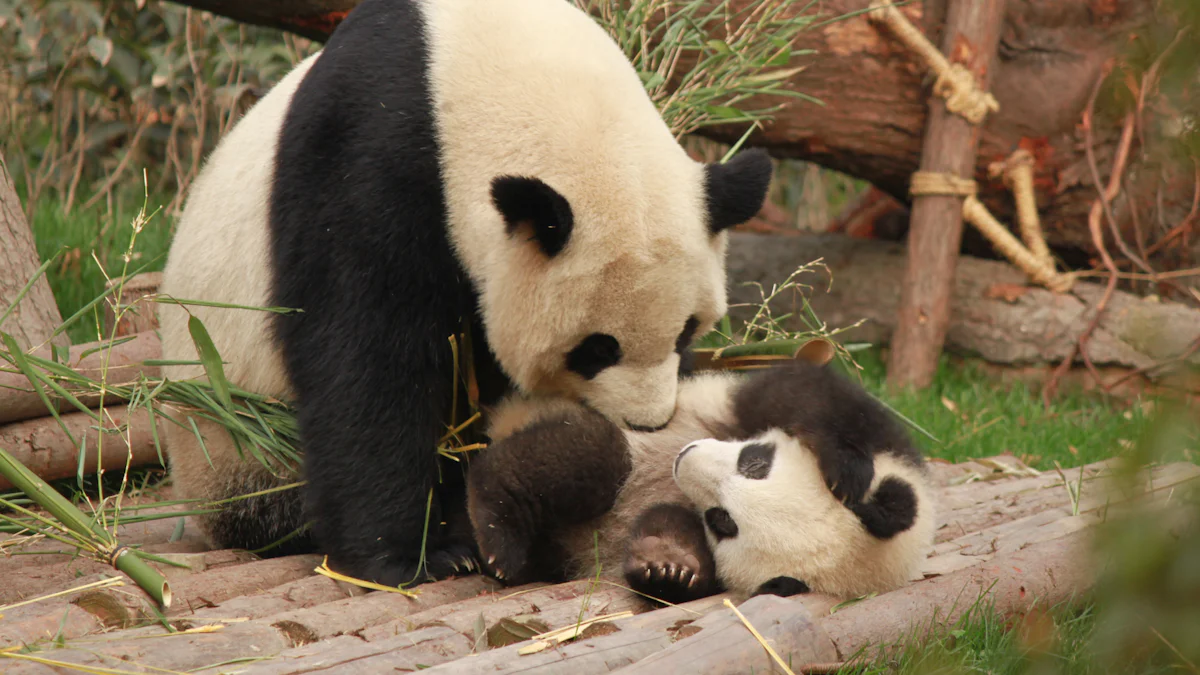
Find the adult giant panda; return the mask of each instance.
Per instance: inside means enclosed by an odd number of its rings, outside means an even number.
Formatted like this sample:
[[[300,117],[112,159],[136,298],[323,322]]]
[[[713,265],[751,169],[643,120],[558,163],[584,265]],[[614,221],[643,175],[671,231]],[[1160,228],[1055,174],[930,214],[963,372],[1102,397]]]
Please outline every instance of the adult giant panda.
[[[682,602],[726,589],[741,597],[762,593],[789,595],[810,590],[845,597],[895,589],[914,576],[933,542],[934,506],[923,459],[896,418],[858,386],[827,368],[801,362],[744,376],[708,372],[682,381],[676,415],[663,431],[623,431],[584,405],[562,400],[528,397],[506,399],[492,415],[492,445],[480,455],[468,477],[469,510],[483,558],[492,572],[509,583],[590,577],[597,566],[623,577],[633,589],[670,602]]]
[[[279,539],[311,518],[316,541],[340,572],[390,585],[446,576],[475,554],[459,474],[439,466],[434,449],[450,407],[453,353],[449,339],[468,321],[482,402],[493,401],[510,388],[578,399],[625,428],[657,428],[669,422],[675,409],[679,350],[697,330],[706,331],[725,312],[725,229],[752,217],[763,201],[772,169],[764,152],[745,152],[723,165],[698,164],[675,142],[622,51],[590,17],[565,0],[364,0],[335,31],[321,53],[304,60],[260,101],[220,143],[193,185],[165,268],[162,293],[174,298],[301,309],[289,316],[206,306],[164,306],[160,318],[165,360],[195,361],[188,314],[201,318],[226,364],[226,377],[242,389],[296,402],[307,486],[238,501],[203,522],[215,545],[257,548]],[[252,459],[243,459],[224,430],[196,419],[204,448],[186,423],[170,430],[171,473],[181,498],[221,499],[278,486],[281,481]],[[199,376],[198,365],[167,367],[172,379]]]

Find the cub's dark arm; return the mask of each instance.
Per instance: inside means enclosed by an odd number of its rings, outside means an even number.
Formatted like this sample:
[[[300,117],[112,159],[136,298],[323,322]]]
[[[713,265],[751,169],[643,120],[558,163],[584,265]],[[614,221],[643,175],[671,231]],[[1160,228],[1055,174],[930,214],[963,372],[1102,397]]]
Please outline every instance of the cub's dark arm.
[[[859,385],[829,368],[802,362],[796,362],[753,373],[734,395],[735,427],[739,437],[748,438],[774,428],[784,429],[810,445],[818,456],[821,469],[830,488],[839,500],[849,505],[861,502],[873,479],[875,454],[886,452],[909,460],[915,465],[921,465],[921,457],[901,423]]]
[[[496,575],[509,583],[523,583],[554,574],[554,554],[543,550],[549,534],[563,527],[599,517],[612,508],[619,490],[632,468],[628,446],[620,429],[598,413],[583,408],[551,415],[491,445],[474,460],[468,472],[468,509],[482,560]]]

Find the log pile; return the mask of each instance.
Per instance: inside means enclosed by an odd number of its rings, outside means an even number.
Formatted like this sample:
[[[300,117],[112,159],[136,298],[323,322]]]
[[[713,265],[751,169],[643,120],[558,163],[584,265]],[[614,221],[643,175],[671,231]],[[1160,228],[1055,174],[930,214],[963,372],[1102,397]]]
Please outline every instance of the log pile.
[[[1065,474],[1037,473],[1008,455],[960,464],[932,463],[940,497],[937,542],[918,580],[899,590],[833,609],[835,600],[820,596],[753,598],[732,611],[720,596],[658,610],[619,586],[593,581],[505,588],[477,575],[422,586],[416,598],[385,592],[365,592],[312,572],[320,561],[312,555],[259,560],[241,551],[204,551],[190,524],[181,540],[169,542],[178,518],[122,527],[123,540],[165,553],[192,566],[182,570],[165,567],[178,598],[161,619],[134,587],[122,586],[38,599],[114,573],[57,555],[0,557],[0,576],[6,583],[1,603],[32,601],[16,608],[0,608],[0,655],[5,673],[28,675],[64,672],[54,662],[138,672],[186,671],[210,674],[240,672],[248,675],[429,670],[439,673],[530,673],[675,672],[706,673],[781,672],[745,623],[752,625],[797,673],[802,665],[838,663],[865,646],[891,643],[917,628],[947,626],[981,596],[988,596],[1000,612],[1013,613],[1063,601],[1090,588],[1093,568],[1087,545],[1091,528],[1133,503],[1165,505],[1173,492],[1200,479],[1200,467],[1183,462],[1148,469],[1141,494],[1108,490],[1111,463],[1097,463]],[[569,642],[537,637],[548,630],[583,626]],[[3,550],[26,550],[11,538],[0,540]],[[2,652],[4,647],[36,644],[39,650]],[[43,540],[31,550],[51,551],[56,546]]]

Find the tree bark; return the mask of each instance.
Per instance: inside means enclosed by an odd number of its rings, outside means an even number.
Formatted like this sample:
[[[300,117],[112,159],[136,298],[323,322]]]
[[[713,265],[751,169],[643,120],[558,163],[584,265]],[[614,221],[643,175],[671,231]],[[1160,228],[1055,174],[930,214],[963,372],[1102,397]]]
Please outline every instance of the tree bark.
[[[1001,109],[986,120],[972,174],[980,186],[980,199],[1002,222],[1013,223],[1015,204],[1001,180],[988,178],[988,164],[1008,157],[1017,147],[1025,147],[1035,154],[1037,201],[1048,242],[1070,265],[1084,265],[1094,250],[1085,218],[1095,195],[1078,127],[1089,95],[1107,60],[1118,56],[1138,28],[1156,20],[1154,0],[1065,0],[1038,2],[1008,2],[1000,42],[999,58],[992,68],[992,91]],[[860,16],[824,23],[801,34],[796,47],[814,54],[795,57],[791,66],[806,66],[790,78],[789,88],[813,96],[825,103],[820,107],[790,99],[751,101],[745,105],[786,105],[769,125],[750,136],[749,144],[769,148],[775,157],[808,160],[868,181],[906,204],[910,175],[918,167],[927,115],[928,82],[924,67],[894,38]],[[358,0],[178,0],[183,3],[256,24],[294,31],[321,40]],[[1150,209],[1162,208],[1165,223],[1177,224],[1190,209],[1194,174],[1190,163],[1167,170],[1165,182],[1157,171],[1140,171],[1136,161],[1128,173],[1148,179],[1129,183],[1132,199],[1120,198],[1115,208],[1125,227],[1127,202],[1143,205],[1142,223],[1150,223]],[[945,0],[913,0],[900,9],[938,45],[948,4]],[[1095,121],[1093,141],[1101,172],[1107,171],[1118,138],[1121,115],[1105,115],[1102,110]],[[862,11],[870,0],[826,0],[815,5],[825,19]],[[736,142],[746,130],[742,125],[708,127],[703,135],[724,142]],[[991,252],[990,245],[969,227],[964,234],[964,249],[979,255]],[[736,10],[754,0],[729,0]]]
[[[31,229],[26,221],[21,204],[2,158],[0,158],[0,315],[9,310],[20,292],[34,276],[41,264],[34,242]],[[13,337],[23,350],[51,339],[54,330],[62,321],[47,279],[41,276],[0,328]],[[70,344],[65,334],[54,339],[53,344],[64,345]]]
[[[950,315],[950,301],[958,252],[961,245],[963,218],[963,197],[951,195],[922,195],[914,199],[901,298],[893,344],[894,357],[888,364],[888,385],[894,388],[927,387],[932,381],[941,352]],[[978,2],[956,3],[950,8],[941,50],[951,64],[961,64],[972,73],[981,92],[988,92],[1005,2],[1001,0],[982,0]],[[981,127],[951,112],[940,97],[930,97],[928,122],[920,166],[922,171],[969,178],[975,163]]]

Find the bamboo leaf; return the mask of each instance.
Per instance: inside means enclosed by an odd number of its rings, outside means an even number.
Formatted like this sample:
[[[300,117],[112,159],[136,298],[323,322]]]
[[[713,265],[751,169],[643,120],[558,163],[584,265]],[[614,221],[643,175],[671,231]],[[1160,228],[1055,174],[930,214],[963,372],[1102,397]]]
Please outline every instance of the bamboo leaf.
[[[198,351],[206,373],[217,400],[228,408],[232,408],[232,402],[229,391],[229,384],[224,375],[223,364],[216,347],[203,324],[194,314],[189,319],[188,324],[189,332]]]

